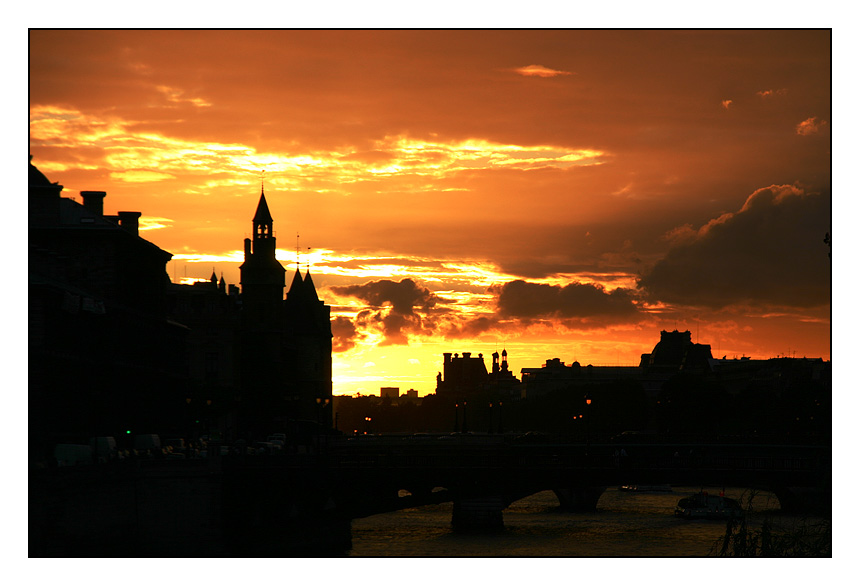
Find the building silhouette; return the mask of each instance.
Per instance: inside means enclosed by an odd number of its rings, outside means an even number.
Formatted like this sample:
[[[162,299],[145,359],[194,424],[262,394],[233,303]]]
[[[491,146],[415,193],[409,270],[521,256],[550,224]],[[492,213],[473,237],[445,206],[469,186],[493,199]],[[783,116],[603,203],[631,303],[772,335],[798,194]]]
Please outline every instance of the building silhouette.
[[[105,192],[82,192],[83,205],[61,195],[64,186],[51,182],[30,162],[29,167],[28,228],[28,319],[28,370],[31,459],[41,460],[59,439],[85,441],[89,437],[155,430],[158,426],[175,426],[176,402],[189,382],[184,356],[188,328],[170,319],[167,312],[169,279],[164,267],[172,255],[138,236],[138,212],[120,212],[115,215],[104,215]]]
[[[709,370],[709,362],[712,358],[710,345],[705,345],[692,342],[691,331],[680,332],[674,329],[672,332],[666,331],[661,331],[661,337],[651,353],[641,355],[640,366],[644,373],[675,373],[680,371],[704,373]]]
[[[509,367],[507,350],[503,349],[500,363],[500,355],[497,351],[492,354],[491,370],[488,372],[482,352],[477,357],[473,357],[471,352],[455,353],[443,352],[443,371],[437,374],[436,393],[439,397],[460,400],[466,399],[482,394],[498,397],[509,398],[520,396],[520,381],[514,376]]]
[[[192,436],[203,434],[214,436],[236,430],[235,413],[236,405],[240,398],[241,378],[240,368],[241,316],[241,301],[238,287],[217,279],[214,270],[209,281],[196,282],[190,285],[171,283],[168,289],[168,312],[172,320],[187,327],[185,362],[189,383],[182,393],[184,428],[174,431],[175,435]]]
[[[56,442],[85,442],[88,437],[148,433],[195,438],[202,433],[219,433],[228,440],[290,431],[296,422],[329,428],[332,423],[332,337],[329,306],[319,299],[309,270],[303,278],[298,268],[285,298],[285,269],[276,258],[274,223],[262,190],[253,220],[253,238],[245,240],[245,260],[241,267],[241,290],[212,274],[209,281],[189,285],[171,284],[165,268],[172,255],[138,235],[139,212],[104,213],[105,192],[81,191],[83,205],[61,195],[64,186],[51,182],[30,162],[29,167],[29,394],[31,410],[31,459],[45,460]]]
[[[276,241],[273,218],[263,189],[252,221],[252,237],[244,239],[244,260],[240,267],[240,288],[227,284],[213,273],[208,282],[172,286],[174,319],[191,328],[187,353],[194,388],[186,398],[191,416],[199,429],[218,430],[227,440],[261,438],[275,432],[289,432],[299,426],[304,430],[319,426],[328,429],[332,424],[332,392],[330,307],[320,301],[309,270],[303,278],[298,266],[285,298],[286,270],[276,258]]]

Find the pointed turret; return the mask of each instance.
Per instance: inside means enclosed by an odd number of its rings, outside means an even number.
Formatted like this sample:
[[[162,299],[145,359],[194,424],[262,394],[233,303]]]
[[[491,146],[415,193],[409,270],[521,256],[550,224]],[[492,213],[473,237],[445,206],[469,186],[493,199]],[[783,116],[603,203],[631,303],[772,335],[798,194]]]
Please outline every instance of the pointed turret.
[[[242,287],[243,307],[247,309],[246,316],[262,323],[270,323],[276,319],[284,295],[283,291],[285,283],[285,269],[276,258],[276,242],[273,229],[273,220],[262,188],[259,200],[253,220],[254,231],[252,239],[245,239],[245,259],[240,268],[240,283]]]
[[[315,302],[319,301],[315,286],[310,274],[310,269],[307,270],[303,283],[304,284],[306,295],[309,299]]]
[[[273,221],[265,196],[263,189],[261,189],[261,194],[257,209],[253,220],[255,225],[271,225]]]
[[[297,302],[305,298],[305,289],[303,279],[300,270],[297,268],[292,281],[288,294],[288,299],[292,302]]]

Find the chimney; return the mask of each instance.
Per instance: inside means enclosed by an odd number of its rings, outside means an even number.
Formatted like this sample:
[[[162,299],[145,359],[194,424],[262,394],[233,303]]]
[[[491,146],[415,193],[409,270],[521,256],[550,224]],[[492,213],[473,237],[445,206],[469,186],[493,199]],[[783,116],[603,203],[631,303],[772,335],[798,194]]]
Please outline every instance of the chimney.
[[[141,212],[123,211],[119,211],[117,214],[119,219],[120,227],[136,236],[138,235],[139,219]]]
[[[99,217],[103,217],[103,202],[107,192],[101,191],[81,191],[80,194],[83,199],[83,204],[86,209]]]

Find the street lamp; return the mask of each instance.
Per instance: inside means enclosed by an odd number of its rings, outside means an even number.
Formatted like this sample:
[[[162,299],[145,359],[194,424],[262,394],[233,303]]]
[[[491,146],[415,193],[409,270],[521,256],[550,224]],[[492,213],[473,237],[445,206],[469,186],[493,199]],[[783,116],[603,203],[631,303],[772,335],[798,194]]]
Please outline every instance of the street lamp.
[[[590,408],[592,401],[591,395],[588,392],[584,397],[585,402],[587,407],[586,413],[587,417],[586,422],[586,449],[588,455],[589,445],[589,430],[591,417]]]
[[[459,416],[458,409],[459,411],[459,403],[455,403],[455,415],[454,432],[458,432]]]

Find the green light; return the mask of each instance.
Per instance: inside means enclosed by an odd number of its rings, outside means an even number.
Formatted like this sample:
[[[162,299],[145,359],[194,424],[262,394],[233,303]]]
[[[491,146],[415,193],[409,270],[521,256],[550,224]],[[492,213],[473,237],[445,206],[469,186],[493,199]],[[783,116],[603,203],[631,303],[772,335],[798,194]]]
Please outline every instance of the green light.
[[[131,430],[126,430],[126,434],[131,434]]]

